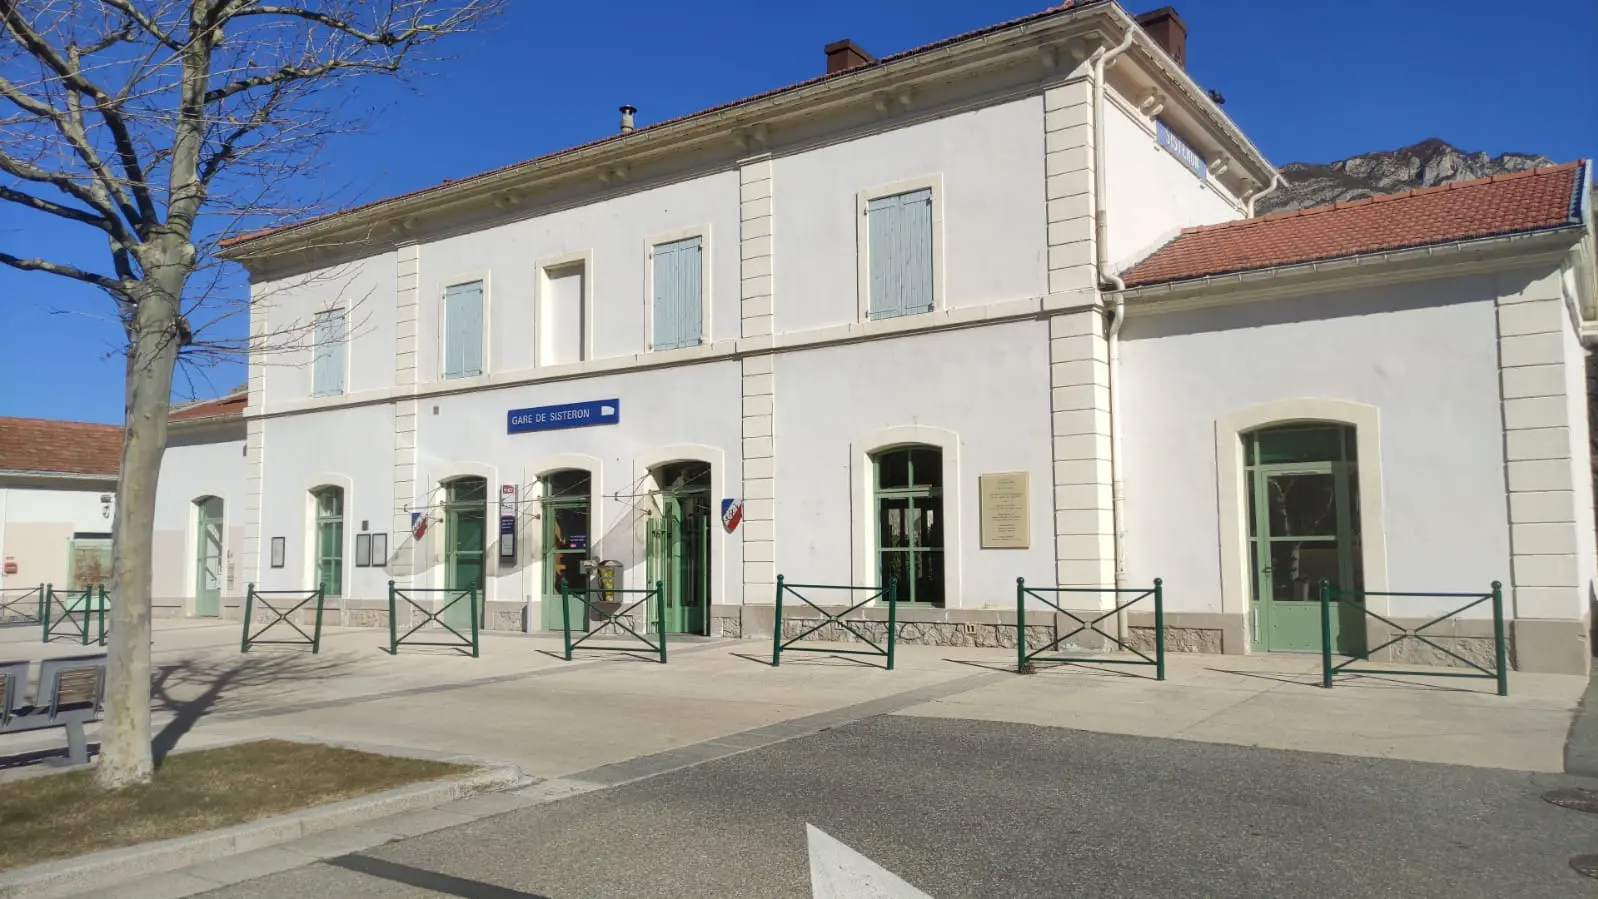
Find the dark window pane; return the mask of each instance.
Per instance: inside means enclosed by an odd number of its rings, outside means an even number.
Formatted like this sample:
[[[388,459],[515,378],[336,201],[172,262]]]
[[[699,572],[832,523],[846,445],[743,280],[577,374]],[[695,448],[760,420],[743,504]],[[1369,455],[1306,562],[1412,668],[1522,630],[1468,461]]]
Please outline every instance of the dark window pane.
[[[1355,428],[1349,427],[1343,428],[1344,437],[1345,459],[1349,461],[1353,461],[1357,460],[1357,432]]]
[[[1288,475],[1271,475],[1266,480],[1266,500],[1269,510],[1270,537],[1299,536],[1321,536],[1336,537],[1337,530],[1335,479],[1332,474],[1292,474]]]
[[[890,552],[879,552],[880,568],[880,584],[885,593],[885,598],[895,602],[908,602],[911,598],[910,554],[906,552]]]
[[[1349,521],[1351,534],[1357,538],[1361,533],[1359,485],[1357,470],[1350,464],[1347,473],[1347,487],[1349,494]]]
[[[910,455],[908,451],[897,450],[880,454],[876,457],[878,481],[878,487],[888,489],[908,487],[910,482],[909,463]]]
[[[1254,465],[1257,461],[1257,434],[1249,434],[1242,437],[1244,447],[1245,461],[1245,465]]]
[[[1339,560],[1338,546],[1334,540],[1320,541],[1280,541],[1271,544],[1271,566],[1272,600],[1277,601],[1297,601],[1304,602],[1318,600],[1320,579],[1327,579],[1335,590],[1340,588]]]
[[[565,470],[552,473],[543,477],[545,498],[578,498],[587,499],[590,494],[590,476],[588,472],[579,470]]]
[[[914,486],[925,487],[939,487],[942,483],[942,474],[941,451],[934,449],[917,449],[910,451],[912,482]]]
[[[1267,430],[1257,434],[1259,463],[1338,461],[1341,457],[1343,427],[1295,427]]]
[[[586,549],[589,544],[589,509],[587,505],[558,507],[552,510],[555,549],[568,550]]]
[[[916,528],[916,546],[939,549],[943,548],[943,521],[941,496],[915,499],[916,514],[914,521]]]
[[[447,502],[454,503],[469,502],[474,501],[479,502],[486,501],[487,492],[486,481],[480,478],[466,478],[450,482],[447,487]]]
[[[902,498],[897,499],[885,498],[878,501],[879,523],[879,547],[883,549],[896,548],[909,547],[911,514],[910,500]]]
[[[936,606],[943,606],[944,600],[943,555],[940,550],[916,553],[915,566],[915,576],[916,580],[915,601],[919,603],[926,603]]]

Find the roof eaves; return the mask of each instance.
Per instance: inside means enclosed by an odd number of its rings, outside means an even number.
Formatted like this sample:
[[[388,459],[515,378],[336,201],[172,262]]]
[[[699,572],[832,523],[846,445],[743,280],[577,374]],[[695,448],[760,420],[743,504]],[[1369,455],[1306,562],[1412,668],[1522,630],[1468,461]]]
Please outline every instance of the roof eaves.
[[[846,71],[819,76],[646,126],[625,134],[613,134],[537,157],[461,178],[455,179],[319,216],[221,240],[224,257],[239,259],[251,255],[244,248],[258,241],[304,231],[330,222],[443,191],[461,192],[509,174],[526,172],[586,152],[628,141],[636,143],[641,136],[657,137],[668,130],[765,101],[772,101],[824,83],[856,80],[908,59],[1057,16],[1079,13],[1098,7],[1119,11],[1133,27],[1140,27],[1112,0],[1068,0],[1047,9],[892,54]]]

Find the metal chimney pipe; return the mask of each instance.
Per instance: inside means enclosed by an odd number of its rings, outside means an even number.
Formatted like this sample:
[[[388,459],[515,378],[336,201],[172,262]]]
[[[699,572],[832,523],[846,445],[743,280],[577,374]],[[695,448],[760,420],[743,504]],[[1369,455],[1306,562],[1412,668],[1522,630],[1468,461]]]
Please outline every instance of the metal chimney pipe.
[[[620,133],[625,134],[635,131],[634,119],[637,109],[630,105],[622,105],[619,109],[621,114],[620,127]]]

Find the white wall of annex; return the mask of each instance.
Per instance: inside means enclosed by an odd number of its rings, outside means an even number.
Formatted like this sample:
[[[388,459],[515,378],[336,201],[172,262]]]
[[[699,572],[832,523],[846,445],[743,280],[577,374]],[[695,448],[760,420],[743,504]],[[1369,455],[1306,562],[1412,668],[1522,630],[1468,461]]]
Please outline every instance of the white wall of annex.
[[[1222,611],[1216,461],[1216,419],[1260,404],[1298,397],[1355,401],[1378,407],[1389,589],[1400,591],[1483,591],[1493,579],[1509,582],[1509,538],[1492,277],[1469,277],[1156,315],[1131,315],[1123,332],[1121,371],[1128,577],[1133,584],[1164,577],[1167,601],[1174,611]],[[1378,460],[1359,459],[1363,478]],[[1425,611],[1395,604],[1399,615]],[[1363,531],[1375,534],[1368,516]]]
[[[363,520],[370,523],[370,532],[388,533],[393,525],[396,502],[393,492],[394,460],[394,418],[392,405],[369,405],[267,419],[263,424],[261,523],[257,585],[264,589],[307,589],[314,585],[312,546],[313,507],[309,491],[323,485],[344,487],[344,598],[386,599],[387,569],[380,567],[355,568],[355,537]],[[285,537],[284,567],[271,568],[271,539]],[[390,554],[408,540],[408,534],[389,534]]]
[[[960,555],[960,585],[949,584],[949,608],[1013,607],[1016,576],[1036,583],[1053,583],[1052,457],[1047,322],[1034,321],[914,336],[778,355],[775,366],[776,522],[777,571],[800,583],[875,585],[877,572],[853,570],[858,546],[874,549],[876,536],[862,527],[871,510],[853,510],[853,479],[861,473],[855,446],[869,433],[909,424],[954,431],[959,441],[958,473],[945,457],[944,481],[956,480],[960,493],[960,543],[946,542],[945,553]],[[981,549],[978,480],[980,474],[1021,471],[1029,473],[1030,549]]]
[[[422,384],[442,379],[440,322],[445,287],[486,277],[488,336],[486,366],[492,374],[532,368],[536,347],[535,286],[540,265],[590,252],[593,271],[587,273],[593,298],[592,343],[595,359],[645,352],[646,254],[652,239],[690,229],[709,229],[704,245],[710,262],[704,286],[711,298],[711,341],[737,339],[740,330],[739,231],[739,184],[737,171],[725,171],[644,189],[587,204],[420,245],[417,378]]]
[[[345,393],[356,393],[389,388],[395,383],[396,259],[394,252],[385,252],[352,262],[256,285],[252,291],[252,317],[265,316],[264,327],[274,350],[256,360],[264,377],[264,397],[251,397],[252,408],[312,397],[312,322],[315,314],[341,304],[348,309],[349,342],[346,352]]]
[[[158,605],[181,605],[193,599],[196,579],[195,544],[198,500],[215,495],[223,501],[223,596],[242,596],[250,577],[238,567],[243,553],[247,468],[244,456],[244,426],[241,421],[227,430],[194,431],[174,429],[163,457],[157,492],[153,542],[153,571],[152,594]]]
[[[1587,350],[1582,346],[1574,325],[1568,320],[1562,335],[1566,389],[1567,415],[1570,423],[1572,482],[1575,493],[1575,521],[1578,594],[1575,607],[1570,610],[1571,617],[1580,618],[1590,613],[1590,604],[1598,595],[1598,535],[1596,534],[1593,474],[1591,463],[1590,423],[1588,409]]]
[[[1182,228],[1240,219],[1243,214],[1211,184],[1201,179],[1158,144],[1155,135],[1114,102],[1106,101],[1106,186],[1109,204],[1108,237],[1110,266],[1117,271],[1130,267],[1176,236]]]
[[[108,507],[100,501],[102,495],[114,492],[114,483],[101,486],[79,489],[60,487],[39,488],[23,487],[0,488],[0,556],[14,558],[18,566],[17,574],[7,576],[0,572],[0,587],[24,589],[37,587],[41,583],[64,585],[71,580],[69,546],[74,533],[110,534],[112,521],[102,513]]]
[[[775,158],[773,168],[775,326],[780,334],[858,322],[857,205],[859,193],[909,179],[941,174],[945,269],[943,307],[969,306],[1042,295],[1046,292],[1046,239],[1043,112],[1041,96],[1032,96]]]
[[[717,605],[741,602],[742,542],[739,535],[726,536],[716,516],[721,498],[741,495],[741,366],[729,361],[431,398],[421,402],[417,427],[419,499],[416,505],[434,507],[443,500],[439,481],[464,475],[487,477],[489,488],[489,558],[485,589],[488,602],[541,600],[541,532],[535,503],[522,502],[517,524],[519,546],[514,560],[499,561],[497,502],[501,485],[517,484],[519,500],[528,500],[540,472],[576,464],[573,457],[598,459],[597,490],[603,495],[592,509],[590,544],[595,558],[623,561],[627,586],[641,586],[645,579],[645,517],[656,506],[650,497],[649,464],[679,458],[720,457],[712,478],[711,603]],[[507,434],[507,414],[511,409],[611,399],[620,400],[620,424],[516,434]],[[444,530],[436,521],[421,540],[416,585],[443,586]],[[441,518],[441,510],[432,507],[432,518]]]

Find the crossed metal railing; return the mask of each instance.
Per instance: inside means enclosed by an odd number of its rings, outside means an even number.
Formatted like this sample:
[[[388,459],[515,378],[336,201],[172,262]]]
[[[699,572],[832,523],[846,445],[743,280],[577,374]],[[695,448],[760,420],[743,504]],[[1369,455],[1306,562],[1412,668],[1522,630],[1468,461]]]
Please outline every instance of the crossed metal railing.
[[[1162,579],[1156,578],[1150,588],[1064,587],[1039,588],[1027,586],[1024,579],[1018,576],[1016,598],[1016,627],[1017,671],[1024,671],[1030,663],[1038,661],[1057,662],[1086,662],[1156,667],[1156,680],[1165,680],[1165,636]],[[1106,620],[1117,616],[1131,606],[1145,600],[1152,600],[1154,611],[1154,658],[1150,657],[1136,647],[1100,629],[1098,625]],[[1059,636],[1035,650],[1029,651],[1026,638],[1026,599],[1030,596],[1076,622],[1079,626],[1068,633]],[[1044,654],[1055,650],[1068,639],[1084,632],[1094,633],[1110,641],[1117,648],[1136,655],[1138,659],[1114,659],[1092,656],[1049,656]],[[1089,620],[1064,607],[1054,598],[1064,594],[1115,594],[1117,605]],[[1119,600],[1121,596],[1130,596],[1123,602]]]
[[[247,588],[240,653],[247,652],[256,645],[282,645],[309,646],[313,655],[318,653],[322,631],[325,599],[324,585],[320,584],[313,590],[258,590],[252,582]],[[295,615],[314,602],[315,619],[311,633],[307,633],[294,618]],[[262,639],[262,635],[280,624],[286,625],[300,636]],[[266,622],[251,632],[257,605],[263,608],[270,616]]]
[[[87,647],[92,640],[103,647],[107,641],[105,615],[109,602],[107,593],[103,585],[84,587],[81,593],[60,593],[47,583],[42,608],[43,642],[48,643],[63,638],[76,641]]]
[[[46,590],[44,583],[35,587],[23,588],[0,588],[0,626],[17,625],[38,625],[43,621]]]
[[[562,613],[565,661],[571,661],[575,650],[591,639],[604,633],[610,628],[629,634],[644,645],[642,649],[634,645],[591,645],[588,649],[599,651],[645,652],[656,655],[662,664],[667,664],[666,611],[663,581],[656,581],[652,588],[592,588],[572,589],[562,583]],[[586,621],[599,623],[574,641],[570,600],[576,600],[582,604]],[[638,595],[638,599],[626,606],[623,601],[594,600],[591,595],[606,596],[613,594]],[[646,620],[643,635],[631,626],[632,612],[643,607]],[[647,635],[650,629],[647,620],[652,614],[658,628],[657,641],[651,641]],[[598,602],[615,608],[595,608]],[[655,608],[648,608],[652,600]]]
[[[782,653],[795,651],[884,657],[886,670],[893,670],[897,633],[897,603],[892,601],[896,584],[895,578],[889,577],[884,587],[868,587],[848,585],[806,584],[788,584],[782,574],[778,574],[776,585],[773,638],[772,667],[779,666]],[[883,646],[853,626],[844,617],[879,600],[887,601],[887,631]],[[790,594],[822,615],[822,620],[784,641],[784,594]],[[869,646],[871,650],[794,645],[833,623]],[[830,612],[803,594],[800,590],[848,591],[850,597],[862,591],[868,594],[864,599],[837,612]]]
[[[1321,580],[1319,589],[1323,670],[1323,687],[1331,689],[1337,672],[1402,676],[1437,676],[1495,680],[1499,696],[1508,696],[1507,660],[1501,583],[1494,580],[1488,593],[1395,592],[1344,591],[1333,589],[1328,580]],[[1454,618],[1479,605],[1491,602],[1493,628],[1494,667],[1490,669],[1434,641],[1440,635],[1424,633],[1430,628]],[[1338,664],[1333,664],[1332,609],[1337,603],[1360,611],[1359,621],[1363,626],[1367,616],[1392,629],[1398,635]],[[1414,670],[1373,668],[1349,668],[1355,663],[1368,660],[1372,654],[1407,641],[1416,641],[1461,663],[1471,671]],[[1366,607],[1367,597],[1415,597],[1471,600],[1462,606],[1413,628],[1406,628]]]
[[[480,656],[480,628],[477,587],[462,589],[450,588],[397,588],[394,582],[389,581],[389,599],[390,653],[396,656],[400,645],[450,647],[469,651],[473,658]],[[469,607],[470,634],[463,634],[442,618],[448,611],[462,601],[466,601]],[[413,626],[402,635],[398,632],[397,611],[401,600],[423,616],[423,620]],[[412,639],[416,634],[430,624],[436,624],[455,637],[455,640],[432,640]],[[430,609],[418,602],[411,594],[427,594],[450,597],[440,606]]]

